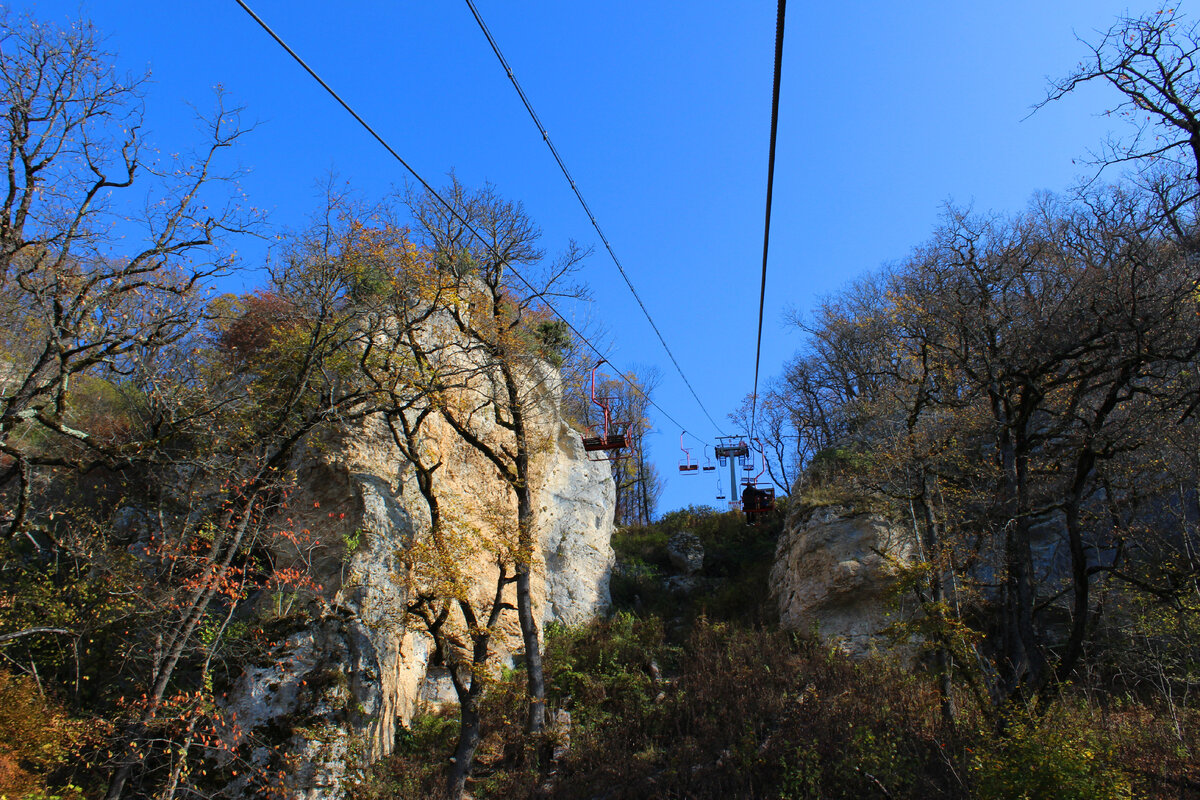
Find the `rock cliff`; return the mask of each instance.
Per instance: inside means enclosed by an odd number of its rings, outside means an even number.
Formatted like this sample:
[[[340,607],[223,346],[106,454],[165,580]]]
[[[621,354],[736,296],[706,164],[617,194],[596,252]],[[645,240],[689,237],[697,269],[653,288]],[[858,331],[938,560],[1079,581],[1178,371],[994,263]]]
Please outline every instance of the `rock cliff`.
[[[228,697],[228,712],[238,715],[238,755],[260,766],[275,765],[284,773],[288,796],[310,800],[338,798],[348,771],[391,752],[397,726],[406,723],[424,698],[449,699],[438,695],[431,640],[405,614],[412,582],[404,566],[404,551],[418,546],[430,529],[430,511],[419,490],[415,470],[397,446],[385,419],[373,418],[312,445],[297,471],[299,485],[289,502],[288,522],[297,530],[314,532],[314,541],[290,554],[317,577],[322,588],[303,625],[284,636],[269,662],[247,668]],[[533,465],[534,504],[540,549],[535,554],[534,611],[543,622],[580,623],[607,607],[615,492],[608,463],[587,460],[578,433],[564,420],[558,372],[545,366],[532,382],[536,395],[530,415],[538,445]],[[483,588],[496,572],[492,545],[515,523],[515,504],[497,469],[435,415],[430,415],[420,435],[420,446],[442,462],[437,474],[443,506],[455,515],[456,524],[477,534],[480,547],[464,553]],[[515,611],[506,612],[494,663],[511,663],[520,654],[521,638]],[[252,788],[233,784],[228,793],[245,796]]]
[[[803,631],[815,630],[824,639],[838,644],[849,655],[862,657],[881,644],[881,631],[905,612],[889,594],[897,574],[897,567],[912,558],[916,549],[909,532],[872,513],[856,513],[840,505],[793,510],[779,540],[770,579],[770,590],[777,603],[782,627]]]

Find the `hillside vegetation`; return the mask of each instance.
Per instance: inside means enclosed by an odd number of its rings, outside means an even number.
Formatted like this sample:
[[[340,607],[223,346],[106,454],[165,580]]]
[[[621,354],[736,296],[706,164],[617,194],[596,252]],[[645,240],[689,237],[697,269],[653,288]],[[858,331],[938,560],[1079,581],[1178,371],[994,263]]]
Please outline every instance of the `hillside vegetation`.
[[[1170,707],[1155,693],[1105,690],[1097,685],[1064,688],[1052,698],[1014,710],[1003,728],[997,728],[991,707],[958,690],[959,713],[953,721],[943,717],[931,668],[913,669],[883,654],[857,663],[810,632],[785,632],[773,625],[766,575],[783,519],[750,528],[740,514],[692,509],[666,515],[660,523],[623,529],[615,540],[619,561],[612,616],[581,628],[547,630],[546,656],[552,718],[559,720],[540,742],[527,739],[512,722],[519,718],[523,681],[507,673],[493,685],[486,710],[488,731],[471,791],[474,797],[641,798],[958,798],[1168,798],[1200,796],[1199,716],[1193,707]],[[431,710],[416,718],[398,753],[363,776],[353,796],[364,799],[436,797],[442,757],[453,731],[453,709]],[[666,557],[667,538],[681,529],[697,533],[706,548],[701,587],[687,593],[672,591],[664,584],[675,574]],[[553,763],[549,771],[536,769],[539,751]]]

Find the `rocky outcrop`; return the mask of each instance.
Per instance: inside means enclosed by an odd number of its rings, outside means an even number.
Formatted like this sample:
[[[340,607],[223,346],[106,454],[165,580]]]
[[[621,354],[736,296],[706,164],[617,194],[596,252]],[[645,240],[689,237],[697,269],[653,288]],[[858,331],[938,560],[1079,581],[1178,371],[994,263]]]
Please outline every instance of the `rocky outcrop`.
[[[704,561],[704,547],[698,536],[688,531],[681,531],[674,534],[668,539],[666,551],[669,560],[673,567],[684,575],[693,575],[702,569]]]
[[[385,420],[374,418],[311,446],[298,467],[298,486],[289,501],[287,522],[300,538],[290,554],[321,586],[300,627],[287,634],[266,663],[247,668],[228,697],[226,712],[239,723],[231,737],[240,756],[260,766],[274,765],[285,772],[289,796],[306,800],[338,799],[346,771],[389,753],[397,730],[421,703],[441,699],[436,669],[431,669],[432,642],[406,616],[406,605],[418,579],[405,565],[404,552],[420,547],[430,528],[430,516],[412,467],[394,441]],[[561,386],[556,371],[547,368],[537,378],[531,417],[538,446],[533,468],[534,504],[540,548],[535,554],[534,611],[540,620],[577,624],[607,608],[615,493],[608,463],[588,461],[578,433],[563,419]],[[494,590],[495,560],[490,549],[516,522],[512,494],[494,466],[434,414],[421,433],[421,444],[443,463],[435,474],[443,506],[460,529],[478,537],[478,548],[464,550],[463,558],[479,579],[479,595]],[[507,612],[495,646],[497,665],[514,662],[522,641],[515,612]],[[229,795],[251,796],[254,787],[233,786]]]
[[[910,533],[876,514],[856,513],[840,505],[801,510],[791,513],[778,543],[769,588],[777,603],[782,627],[803,631],[815,630],[824,639],[837,643],[846,653],[860,658],[881,644],[881,632],[905,611],[889,593],[900,566],[913,558],[916,549]]]

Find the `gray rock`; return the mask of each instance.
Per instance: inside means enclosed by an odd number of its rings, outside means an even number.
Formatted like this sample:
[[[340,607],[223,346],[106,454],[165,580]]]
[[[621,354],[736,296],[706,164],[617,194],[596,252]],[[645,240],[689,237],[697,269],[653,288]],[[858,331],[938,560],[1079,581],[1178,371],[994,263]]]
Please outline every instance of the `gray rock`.
[[[668,577],[663,580],[663,588],[672,594],[683,595],[689,595],[701,589],[706,585],[704,580],[698,576],[692,575],[674,575]]]
[[[804,631],[815,629],[822,638],[836,643],[848,654],[860,658],[882,645],[881,632],[906,613],[888,594],[902,566],[914,559],[916,548],[909,530],[873,514],[855,514],[842,507],[825,507],[808,514],[792,514],[777,545],[769,588],[777,603],[783,628]]]
[[[699,537],[689,531],[681,531],[674,534],[669,538],[666,549],[668,557],[673,567],[684,575],[692,575],[702,570],[704,559],[704,549]]]
[[[340,800],[346,773],[391,752],[397,725],[405,725],[420,706],[454,697],[447,675],[431,668],[432,642],[405,613],[412,582],[402,554],[430,532],[429,514],[412,467],[395,444],[383,419],[371,418],[314,442],[294,465],[298,486],[288,502],[287,527],[313,534],[311,546],[278,554],[278,564],[304,566],[322,587],[311,605],[310,620],[271,653],[267,665],[246,668],[224,705],[241,727],[242,757],[275,763],[287,772],[288,796],[305,800]],[[564,419],[561,377],[546,364],[530,370],[528,394],[534,405],[528,419],[537,448],[532,480],[539,548],[535,555],[533,611],[540,620],[579,624],[608,608],[615,491],[609,463],[588,461],[579,436]],[[463,528],[499,537],[516,528],[511,492],[493,465],[467,445],[434,414],[423,433],[423,445],[440,456],[439,487]],[[522,646],[516,613],[507,613],[493,642],[497,665],[509,663]],[[490,551],[483,545],[470,565],[485,590],[496,570]],[[487,439],[509,435],[481,414],[480,436]],[[231,785],[226,794],[235,798],[246,795]],[[261,747],[270,734],[270,751]]]

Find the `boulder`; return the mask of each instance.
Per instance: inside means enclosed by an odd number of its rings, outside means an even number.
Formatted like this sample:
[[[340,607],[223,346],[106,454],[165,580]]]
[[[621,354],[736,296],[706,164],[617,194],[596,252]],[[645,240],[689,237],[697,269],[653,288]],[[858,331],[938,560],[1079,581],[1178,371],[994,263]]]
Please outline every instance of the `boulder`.
[[[770,590],[777,603],[782,627],[802,631],[814,630],[824,639],[835,643],[851,656],[860,657],[883,645],[881,632],[906,611],[890,593],[901,567],[913,559],[916,549],[910,531],[876,514],[854,512],[840,505],[801,510],[790,515],[778,543],[770,579]]]

